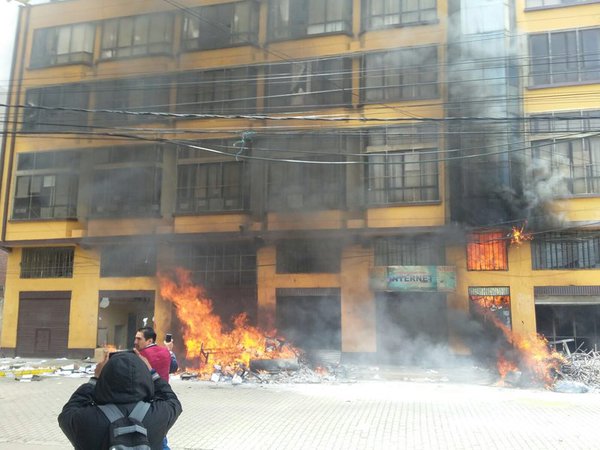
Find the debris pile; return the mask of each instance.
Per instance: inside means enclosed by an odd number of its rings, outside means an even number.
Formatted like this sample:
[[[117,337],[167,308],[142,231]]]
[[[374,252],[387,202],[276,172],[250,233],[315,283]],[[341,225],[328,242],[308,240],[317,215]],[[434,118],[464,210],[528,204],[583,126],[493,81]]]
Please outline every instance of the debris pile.
[[[580,350],[565,356],[565,360],[560,369],[560,375],[567,381],[581,383],[585,385],[596,389],[600,389],[600,352],[596,351],[592,351],[586,352]]]

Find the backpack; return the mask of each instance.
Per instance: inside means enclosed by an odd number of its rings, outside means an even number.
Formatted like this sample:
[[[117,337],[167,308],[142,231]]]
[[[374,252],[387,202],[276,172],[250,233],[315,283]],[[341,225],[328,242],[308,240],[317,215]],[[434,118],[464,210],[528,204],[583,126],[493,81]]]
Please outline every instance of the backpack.
[[[110,423],[109,432],[109,450],[151,450],[147,434],[147,430],[142,422],[150,407],[150,403],[139,401],[128,416],[124,416],[120,409],[115,404],[97,405],[108,419]]]

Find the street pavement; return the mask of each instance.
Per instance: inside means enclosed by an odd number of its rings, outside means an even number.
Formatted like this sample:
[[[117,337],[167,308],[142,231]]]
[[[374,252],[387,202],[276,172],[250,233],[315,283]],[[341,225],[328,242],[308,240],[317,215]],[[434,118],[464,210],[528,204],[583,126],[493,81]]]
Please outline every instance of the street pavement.
[[[347,381],[295,384],[262,384],[247,382],[237,385],[221,382],[173,379],[172,385],[183,405],[183,413],[168,435],[172,450],[285,449],[345,450],[394,449],[419,450],[488,449],[538,449],[583,450],[600,449],[597,427],[600,416],[600,394],[595,392],[581,394],[559,393],[542,389],[524,389],[494,386],[488,379],[470,384],[454,382],[446,376],[404,376],[389,370],[386,375]],[[19,382],[7,377],[0,378],[0,450],[72,449],[57,424],[57,415],[73,391],[87,379],[64,376],[42,377],[40,381]]]

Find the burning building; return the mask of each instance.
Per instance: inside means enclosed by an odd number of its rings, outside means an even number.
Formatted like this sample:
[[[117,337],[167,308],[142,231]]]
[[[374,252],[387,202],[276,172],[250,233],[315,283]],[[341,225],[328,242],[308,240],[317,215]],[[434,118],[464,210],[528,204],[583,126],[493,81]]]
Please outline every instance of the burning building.
[[[34,2],[21,8],[3,142],[0,240],[9,253],[0,348],[5,353],[26,356],[88,356],[99,346],[129,347],[136,328],[151,323],[162,334],[173,331],[180,352],[196,356],[225,346],[189,334],[190,315],[179,299],[164,291],[168,274],[184,269],[199,294],[190,301],[198,306],[208,299],[221,338],[242,340],[243,330],[262,330],[308,352],[328,352],[343,360],[397,364],[440,363],[464,355],[491,354],[496,341],[477,339],[489,323],[501,323],[501,339],[514,349],[515,336],[544,335],[548,341],[593,348],[599,344],[600,291],[599,176],[598,99],[600,30],[594,20],[600,10],[597,2],[466,0],[431,1],[337,0],[186,0],[72,0],[68,2]]]

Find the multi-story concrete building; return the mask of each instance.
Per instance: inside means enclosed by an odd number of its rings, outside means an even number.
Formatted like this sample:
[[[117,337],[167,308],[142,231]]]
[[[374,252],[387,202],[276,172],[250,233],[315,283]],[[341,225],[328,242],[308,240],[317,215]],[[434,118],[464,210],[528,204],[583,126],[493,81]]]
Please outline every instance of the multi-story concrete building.
[[[468,333],[471,304],[482,302],[499,313],[504,323],[518,333],[544,332],[550,340],[569,339],[592,348],[599,343],[600,266],[599,137],[595,135],[600,118],[600,29],[595,22],[600,6],[597,1],[414,0],[130,0],[65,0],[21,8],[3,150],[0,239],[10,251],[0,348],[21,355],[86,355],[102,344],[128,347],[136,327],[153,322],[161,333],[177,328],[178,318],[158,293],[157,271],[186,267],[214,301],[215,311],[225,318],[243,311],[262,328],[276,327],[303,348],[341,351],[344,358],[363,357],[382,362],[412,362],[432,347],[451,354],[469,353],[479,338]],[[533,240],[511,245],[512,227],[532,232]]]

